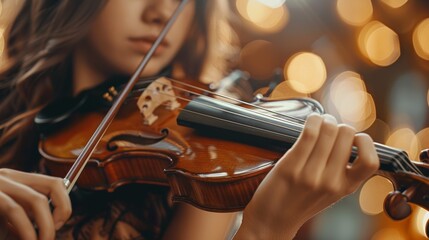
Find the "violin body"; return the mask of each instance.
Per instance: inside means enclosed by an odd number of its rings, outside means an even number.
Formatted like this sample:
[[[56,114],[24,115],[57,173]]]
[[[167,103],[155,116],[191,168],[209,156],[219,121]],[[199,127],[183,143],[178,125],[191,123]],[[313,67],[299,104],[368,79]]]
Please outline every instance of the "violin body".
[[[101,139],[77,182],[79,187],[87,189],[112,191],[122,185],[132,183],[153,184],[171,187],[173,200],[186,202],[204,210],[221,212],[242,210],[250,200],[260,183],[282,155],[293,145],[303,128],[304,119],[311,113],[322,114],[323,110],[317,102],[307,99],[271,100],[259,99],[252,104],[232,104],[225,101],[230,99],[222,97],[220,101],[211,93],[204,90],[200,93],[195,93],[194,85],[176,86],[177,82],[172,85],[167,81],[157,80],[142,89],[135,91],[130,95]],[[375,143],[375,147],[380,160],[380,170],[376,173],[390,179],[396,190],[388,195],[384,204],[385,212],[394,220],[404,219],[411,214],[410,202],[429,210],[429,169],[426,163],[429,162],[429,151],[424,151],[420,163],[409,160],[407,154],[401,150]],[[95,111],[79,111],[56,118],[66,119],[59,130],[45,135],[40,142],[39,149],[49,174],[60,177],[64,177],[104,116],[106,109],[100,108]],[[353,147],[350,158],[351,165],[357,156],[357,149]]]
[[[172,110],[160,105],[153,113],[158,118],[148,126],[137,108],[138,96],[130,96],[119,112],[95,150],[77,182],[78,186],[86,189],[114,191],[114,189],[124,184],[137,183],[170,186],[173,193],[173,200],[187,202],[205,210],[216,211],[234,211],[243,209],[250,200],[258,185],[290,145],[251,136],[232,134],[221,129],[195,129],[178,125],[177,118],[182,110],[188,103],[185,99],[190,97],[188,92],[176,92],[180,107]],[[74,113],[61,128],[43,137],[40,142],[39,148],[49,175],[64,177],[104,116],[105,108],[95,111]],[[322,113],[319,105],[297,99],[272,101],[263,99],[258,101],[257,106],[270,108],[274,111],[293,114],[302,119],[314,112]]]

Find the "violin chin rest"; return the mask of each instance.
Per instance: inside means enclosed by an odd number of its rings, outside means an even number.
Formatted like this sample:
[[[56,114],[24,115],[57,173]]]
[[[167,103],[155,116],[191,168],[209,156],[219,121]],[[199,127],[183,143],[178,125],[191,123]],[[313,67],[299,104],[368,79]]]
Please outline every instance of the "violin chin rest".
[[[44,107],[35,117],[34,121],[37,127],[41,133],[47,133],[55,129],[60,125],[67,120],[83,106],[87,99],[85,96],[84,97],[74,98],[70,97],[59,99]]]

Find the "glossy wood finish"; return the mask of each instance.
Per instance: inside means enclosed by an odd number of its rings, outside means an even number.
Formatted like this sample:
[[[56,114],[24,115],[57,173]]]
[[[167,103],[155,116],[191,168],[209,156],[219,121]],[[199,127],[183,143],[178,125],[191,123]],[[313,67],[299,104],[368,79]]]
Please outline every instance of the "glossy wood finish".
[[[176,118],[188,102],[189,92],[177,91],[177,99],[181,106],[173,111],[160,106],[154,113],[159,118],[150,125],[146,125],[136,106],[138,95],[129,98],[116,117],[97,147],[83,173],[76,183],[82,188],[113,191],[121,185],[132,183],[152,184],[170,186],[173,192],[173,200],[188,202],[200,208],[212,211],[234,211],[243,209],[250,200],[258,185],[289,146],[257,137],[238,135],[216,130],[197,130],[177,125]],[[105,114],[104,110],[81,114],[75,114],[63,127],[40,142],[40,150],[50,174],[60,177],[64,177]],[[376,144],[382,165],[378,173],[390,179],[399,195],[387,205],[391,213],[402,210],[393,208],[399,206],[396,199],[405,199],[410,203],[416,204],[429,210],[429,179],[429,171],[425,163],[412,162],[405,164],[408,160],[404,152]],[[302,118],[311,113],[311,108],[305,108],[306,103],[295,100],[260,101],[261,106]],[[413,167],[417,166],[421,174],[414,172]],[[401,164],[406,167],[396,168]]]
[[[282,156],[287,149],[278,146],[273,150],[272,142],[259,139],[246,139],[226,137],[224,133],[214,132],[208,133],[177,125],[176,120],[177,115],[188,102],[181,98],[189,98],[188,93],[178,91],[181,107],[172,111],[162,107],[155,110],[158,119],[150,126],[143,124],[144,121],[137,108],[136,102],[138,97],[130,98],[121,109],[94,152],[83,173],[77,182],[79,187],[90,189],[112,191],[123,184],[134,183],[155,184],[168,186],[172,188],[175,200],[189,202],[201,208],[213,211],[231,211],[243,209],[250,199],[259,184],[278,159]],[[60,129],[40,141],[39,149],[49,173],[63,178],[104,116],[105,111],[101,111],[82,114],[76,114]],[[276,109],[280,108],[293,111],[297,106],[297,100],[265,102],[269,108]],[[129,137],[119,137],[125,135]]]

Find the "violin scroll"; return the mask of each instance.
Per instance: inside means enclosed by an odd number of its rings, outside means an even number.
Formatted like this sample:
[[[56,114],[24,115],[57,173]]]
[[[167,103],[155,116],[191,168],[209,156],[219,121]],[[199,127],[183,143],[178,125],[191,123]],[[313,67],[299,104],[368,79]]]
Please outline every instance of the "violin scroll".
[[[384,209],[391,219],[396,220],[402,220],[409,216],[412,212],[411,207],[408,202],[408,198],[406,195],[399,191],[394,191],[390,193],[389,193],[384,202]]]
[[[429,211],[429,186],[428,188],[429,181],[426,176],[429,174],[429,166],[426,164],[429,163],[429,149],[421,151],[419,157],[422,162],[413,162],[418,169],[420,174],[418,174],[411,172],[401,171],[394,173],[384,174],[380,174],[390,179],[395,187],[396,190],[388,194],[384,202],[384,210],[391,219],[396,220],[402,220],[411,215],[412,211],[410,203],[412,203],[424,208]],[[426,224],[426,234],[429,238],[429,220]]]

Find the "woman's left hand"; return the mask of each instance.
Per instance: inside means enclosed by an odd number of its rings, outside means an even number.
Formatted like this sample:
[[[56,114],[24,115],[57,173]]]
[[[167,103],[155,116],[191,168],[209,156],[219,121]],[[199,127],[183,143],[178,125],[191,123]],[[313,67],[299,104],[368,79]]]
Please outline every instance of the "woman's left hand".
[[[367,134],[357,134],[353,128],[342,124],[338,125],[335,119],[329,115],[309,115],[303,131],[295,144],[276,164],[260,185],[244,211],[242,224],[234,239],[292,239],[301,226],[309,219],[343,197],[354,192],[357,188],[379,168],[379,160],[372,140]],[[356,146],[358,150],[358,156],[350,167],[349,162],[352,146]]]

